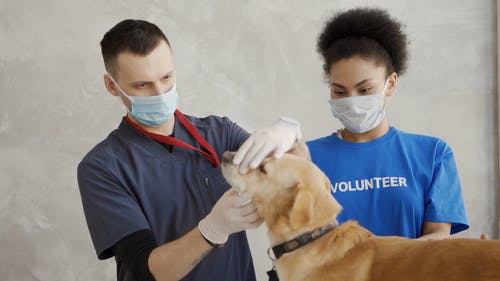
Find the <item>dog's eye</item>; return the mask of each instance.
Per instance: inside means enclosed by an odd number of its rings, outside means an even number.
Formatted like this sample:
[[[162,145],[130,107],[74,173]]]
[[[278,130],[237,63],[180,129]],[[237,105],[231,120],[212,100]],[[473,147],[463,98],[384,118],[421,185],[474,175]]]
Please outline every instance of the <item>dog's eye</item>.
[[[266,172],[264,165],[260,165],[259,168],[259,169],[262,173],[267,174],[267,170]]]

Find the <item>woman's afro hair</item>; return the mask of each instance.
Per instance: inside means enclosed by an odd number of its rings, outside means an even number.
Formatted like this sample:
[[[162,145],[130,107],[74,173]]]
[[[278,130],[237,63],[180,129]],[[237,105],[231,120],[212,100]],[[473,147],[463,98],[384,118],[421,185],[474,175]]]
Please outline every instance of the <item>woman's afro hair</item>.
[[[386,65],[388,74],[395,72],[402,75],[406,69],[407,57],[407,36],[402,30],[402,24],[391,17],[386,10],[375,8],[355,8],[335,15],[327,22],[319,36],[317,44],[317,50],[324,59],[324,63],[323,67],[326,74],[329,74],[331,65],[340,60],[352,57],[358,55],[374,59],[377,64],[381,63]]]

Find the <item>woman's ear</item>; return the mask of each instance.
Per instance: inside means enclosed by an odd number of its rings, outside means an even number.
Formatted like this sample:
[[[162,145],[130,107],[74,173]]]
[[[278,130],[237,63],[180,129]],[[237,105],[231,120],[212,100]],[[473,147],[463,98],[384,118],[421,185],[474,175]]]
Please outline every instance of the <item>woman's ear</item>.
[[[389,74],[388,81],[387,92],[387,96],[392,97],[396,89],[397,84],[398,76],[396,72],[393,72],[390,76]]]

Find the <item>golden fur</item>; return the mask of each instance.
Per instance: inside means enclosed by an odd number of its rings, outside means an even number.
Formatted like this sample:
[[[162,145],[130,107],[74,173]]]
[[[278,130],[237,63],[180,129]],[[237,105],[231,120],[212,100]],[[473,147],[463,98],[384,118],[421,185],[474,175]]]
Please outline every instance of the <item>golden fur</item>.
[[[335,280],[348,281],[435,281],[439,280],[452,281],[487,281],[500,280],[500,241],[472,239],[456,239],[420,241],[399,237],[378,237],[356,223],[351,221],[341,225],[326,235],[292,252],[284,255],[274,263],[276,267],[281,281]],[[330,183],[327,177],[312,163],[304,159],[291,155],[286,155],[279,159],[267,159],[259,169],[252,170],[244,175],[238,174],[238,168],[228,161],[224,162],[222,168],[224,176],[231,185],[241,191],[251,194],[258,210],[269,229],[269,236],[272,245],[285,242],[299,235],[335,221],[342,208],[330,193]]]

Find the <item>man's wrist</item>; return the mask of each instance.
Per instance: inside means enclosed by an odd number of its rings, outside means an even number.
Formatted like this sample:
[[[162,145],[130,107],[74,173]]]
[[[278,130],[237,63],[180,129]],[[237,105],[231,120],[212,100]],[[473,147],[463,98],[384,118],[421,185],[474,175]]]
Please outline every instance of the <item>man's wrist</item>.
[[[224,246],[226,244],[224,243],[220,243],[222,244],[215,243],[211,241],[202,234],[201,235],[206,242],[211,246],[214,248],[220,248]]]
[[[201,235],[211,246],[215,248],[219,248],[223,246],[229,237],[227,236],[224,238],[219,234],[206,222],[207,217],[199,222],[198,227],[199,230]],[[211,238],[213,237],[219,237],[219,239]]]

